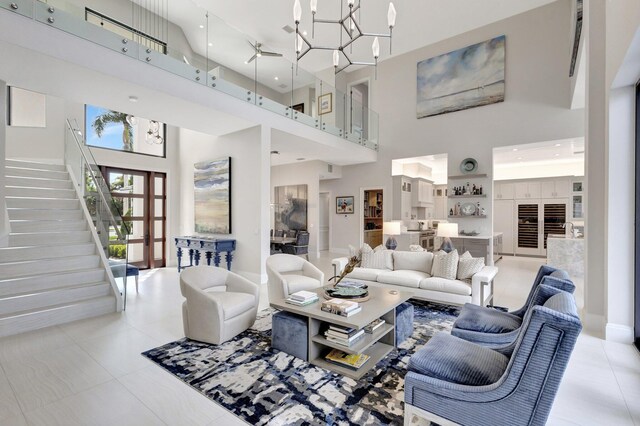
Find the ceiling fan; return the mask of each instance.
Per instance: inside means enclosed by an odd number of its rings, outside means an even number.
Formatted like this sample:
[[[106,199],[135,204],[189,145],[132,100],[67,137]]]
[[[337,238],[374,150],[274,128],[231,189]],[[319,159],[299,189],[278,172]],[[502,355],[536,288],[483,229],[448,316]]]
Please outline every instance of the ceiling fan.
[[[249,42],[248,43],[253,47],[254,51],[254,55],[246,62],[247,64],[252,62],[253,61],[257,58],[264,56],[276,57],[280,57],[284,56],[280,53],[264,51],[262,49],[262,43],[256,42],[255,45],[253,43]]]

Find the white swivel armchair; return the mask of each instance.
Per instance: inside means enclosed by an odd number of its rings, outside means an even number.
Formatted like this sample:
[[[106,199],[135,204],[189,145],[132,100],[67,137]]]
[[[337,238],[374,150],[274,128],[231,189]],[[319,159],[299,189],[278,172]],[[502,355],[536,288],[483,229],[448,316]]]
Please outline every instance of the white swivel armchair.
[[[291,294],[303,290],[312,290],[324,286],[324,275],[319,269],[309,262],[298,256],[286,254],[277,254],[270,256],[267,260],[266,264],[268,279],[268,292],[270,300],[274,300],[286,298]]]
[[[221,268],[206,266],[194,266],[186,269],[180,274],[180,286],[182,295],[186,298],[182,308],[183,314],[183,321],[185,336],[194,340],[215,344],[220,344],[231,339],[252,326],[255,321],[259,302],[259,289],[258,285],[238,275]]]

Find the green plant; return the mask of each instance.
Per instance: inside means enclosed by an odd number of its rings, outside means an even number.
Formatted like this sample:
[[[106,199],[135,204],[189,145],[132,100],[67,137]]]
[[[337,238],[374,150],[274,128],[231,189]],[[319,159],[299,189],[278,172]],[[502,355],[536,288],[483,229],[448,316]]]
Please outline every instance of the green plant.
[[[122,244],[111,244],[113,245],[109,245],[109,250],[108,248],[110,258],[125,259],[126,259],[127,250],[126,245]]]

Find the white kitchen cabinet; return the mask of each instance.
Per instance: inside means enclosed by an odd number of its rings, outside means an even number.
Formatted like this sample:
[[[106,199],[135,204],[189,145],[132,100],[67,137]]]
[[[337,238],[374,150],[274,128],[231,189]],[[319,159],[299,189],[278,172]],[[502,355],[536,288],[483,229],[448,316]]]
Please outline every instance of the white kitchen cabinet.
[[[502,247],[500,253],[514,255],[515,214],[514,211],[514,200],[494,200],[494,220],[494,232],[502,232]]]
[[[393,200],[393,219],[407,220],[411,220],[412,205],[413,179],[406,176],[393,176],[393,192],[394,196]]]
[[[445,197],[436,197],[434,201],[434,213],[433,218],[438,219],[445,219],[448,217],[447,204],[447,198]]]
[[[541,182],[541,198],[568,198],[570,193],[570,184],[568,180],[564,179],[554,180],[545,181]]]
[[[494,182],[495,199],[503,199],[510,200],[514,199],[515,191],[515,187],[514,183],[504,183]]]
[[[432,206],[434,202],[433,191],[433,183],[423,179],[413,179],[412,194],[412,207],[425,207]]]
[[[541,182],[519,182],[515,184],[515,199],[539,199],[541,194]]]

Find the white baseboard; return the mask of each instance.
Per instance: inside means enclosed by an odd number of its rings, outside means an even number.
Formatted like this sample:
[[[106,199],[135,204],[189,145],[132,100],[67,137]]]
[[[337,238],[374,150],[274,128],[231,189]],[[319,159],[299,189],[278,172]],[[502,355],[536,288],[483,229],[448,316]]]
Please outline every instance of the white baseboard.
[[[600,337],[604,337],[605,333],[605,328],[606,322],[604,316],[600,315],[585,313],[584,316],[584,329]]]
[[[605,336],[606,340],[615,342],[620,343],[630,344],[634,342],[634,331],[633,327],[628,326],[624,325],[611,323],[606,323],[606,329]]]

